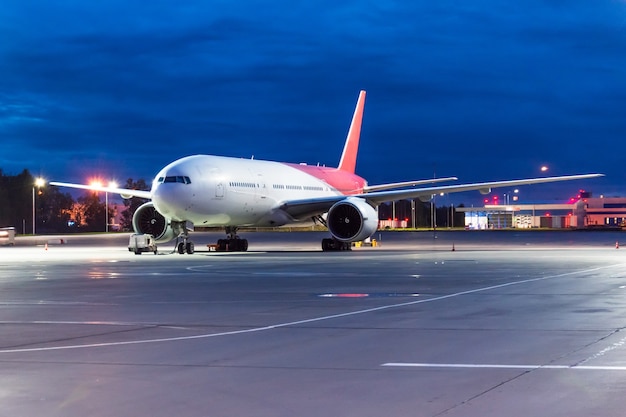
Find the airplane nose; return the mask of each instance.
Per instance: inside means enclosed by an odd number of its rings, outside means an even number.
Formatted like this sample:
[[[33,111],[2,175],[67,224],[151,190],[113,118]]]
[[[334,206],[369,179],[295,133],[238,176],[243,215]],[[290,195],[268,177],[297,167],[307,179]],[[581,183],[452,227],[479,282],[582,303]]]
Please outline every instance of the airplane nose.
[[[158,212],[165,216],[171,215],[173,211],[173,203],[171,195],[172,193],[167,191],[163,184],[157,184],[153,187],[152,194],[152,201],[155,207]]]

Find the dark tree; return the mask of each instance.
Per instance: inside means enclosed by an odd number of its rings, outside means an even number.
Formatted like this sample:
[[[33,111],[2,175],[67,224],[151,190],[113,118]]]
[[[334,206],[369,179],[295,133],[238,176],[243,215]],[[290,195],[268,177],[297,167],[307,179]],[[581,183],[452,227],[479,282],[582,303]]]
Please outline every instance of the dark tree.
[[[36,207],[37,233],[60,232],[64,232],[69,231],[68,223],[71,217],[74,201],[72,197],[69,193],[62,193],[58,187],[46,187],[37,190]]]
[[[105,206],[104,202],[101,202],[97,193],[93,192],[89,192],[89,193],[77,199],[80,207],[79,212],[80,219],[76,219],[80,225],[83,231],[105,231],[106,222],[105,213]]]
[[[415,203],[415,209],[416,227],[431,227],[430,214],[430,202],[424,202],[416,198]]]
[[[138,207],[150,200],[134,197],[123,200],[126,209],[121,213],[121,226],[122,230],[128,231],[132,231],[132,218],[134,214]],[[127,180],[124,188],[137,190],[148,191],[150,188],[142,178],[135,182],[132,178],[127,179]]]
[[[22,223],[26,226],[25,232],[32,232],[32,218],[33,214],[32,205],[32,194],[34,186],[34,178],[27,169],[15,176],[4,175],[0,169],[0,226],[15,226],[17,231],[22,230]]]

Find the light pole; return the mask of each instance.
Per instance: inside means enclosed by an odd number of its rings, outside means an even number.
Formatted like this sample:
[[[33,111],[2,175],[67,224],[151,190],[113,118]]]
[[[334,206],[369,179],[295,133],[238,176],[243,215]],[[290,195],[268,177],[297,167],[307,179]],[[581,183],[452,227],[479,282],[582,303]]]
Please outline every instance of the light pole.
[[[106,221],[105,232],[107,232],[108,234],[109,228],[109,220],[110,222],[108,208],[109,210],[108,199],[108,191],[105,191],[105,217]],[[117,183],[113,182],[115,181],[110,181],[108,185],[109,188],[117,188]]]
[[[105,233],[108,233],[108,226],[109,222],[108,211],[108,193],[109,192],[105,191]]]
[[[506,205],[510,205],[511,196],[511,191],[508,192],[504,194],[505,199],[505,203]],[[514,189],[512,192],[513,194],[512,199],[515,203],[518,199],[517,193],[518,194],[519,193],[519,189]]]
[[[40,188],[44,186],[45,185],[45,181],[43,178],[39,177],[37,179],[36,177],[34,184],[32,188],[32,210],[33,214],[32,217],[32,234],[35,235],[36,231],[36,218],[35,191],[35,187]]]
[[[102,180],[94,180],[90,182],[91,187],[100,188],[100,190],[95,190],[95,192],[104,190],[105,194],[105,232],[108,232],[109,228],[109,224],[108,201],[108,188],[114,188],[118,187],[117,183],[113,181],[109,181],[107,188],[103,186]]]

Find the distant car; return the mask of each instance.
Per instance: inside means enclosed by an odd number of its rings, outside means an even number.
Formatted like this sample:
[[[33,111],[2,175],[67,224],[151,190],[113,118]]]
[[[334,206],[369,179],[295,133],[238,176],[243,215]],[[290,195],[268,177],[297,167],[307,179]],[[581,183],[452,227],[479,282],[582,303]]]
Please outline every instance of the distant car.
[[[144,252],[153,252],[156,256],[157,252],[157,247],[154,236],[149,234],[134,234],[130,236],[129,241],[128,250],[135,253],[137,256]]]
[[[15,230],[12,226],[7,228],[0,228],[0,245],[8,246],[7,245],[13,246],[15,243]]]

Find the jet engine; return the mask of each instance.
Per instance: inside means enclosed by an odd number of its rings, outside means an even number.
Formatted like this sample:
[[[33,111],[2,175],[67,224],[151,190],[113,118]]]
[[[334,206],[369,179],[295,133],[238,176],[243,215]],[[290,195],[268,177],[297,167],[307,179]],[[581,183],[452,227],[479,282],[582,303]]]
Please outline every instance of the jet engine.
[[[135,212],[133,216],[132,222],[135,233],[150,234],[154,236],[157,243],[162,243],[170,241],[176,237],[176,233],[172,228],[169,221],[155,209],[151,201],[140,206]]]
[[[354,197],[349,197],[334,204],[328,212],[327,219],[327,226],[332,236],[337,240],[343,242],[354,242],[363,240],[371,236],[378,229],[378,215],[375,209],[363,199]]]

